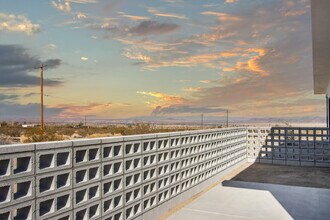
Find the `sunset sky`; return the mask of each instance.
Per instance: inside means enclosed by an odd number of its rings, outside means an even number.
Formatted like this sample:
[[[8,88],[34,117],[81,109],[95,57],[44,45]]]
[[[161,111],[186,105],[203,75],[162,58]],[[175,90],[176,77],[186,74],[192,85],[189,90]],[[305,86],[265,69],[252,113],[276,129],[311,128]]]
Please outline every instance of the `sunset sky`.
[[[190,116],[203,114],[209,116],[223,116],[223,109],[230,109],[231,115],[237,117],[291,117],[324,116],[324,97],[313,95],[312,48],[310,0],[106,0],[31,0],[27,1],[11,0],[0,0],[0,120],[4,117],[37,117],[39,113],[39,73],[37,68],[41,62],[47,65],[45,72],[45,105],[48,118],[65,118],[87,116],[103,118],[126,118],[142,116]]]

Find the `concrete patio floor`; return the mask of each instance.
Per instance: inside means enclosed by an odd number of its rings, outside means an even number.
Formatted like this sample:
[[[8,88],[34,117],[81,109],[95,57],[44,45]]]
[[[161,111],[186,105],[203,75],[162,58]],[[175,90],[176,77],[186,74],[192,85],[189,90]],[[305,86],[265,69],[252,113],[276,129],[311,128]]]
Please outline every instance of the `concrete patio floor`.
[[[166,219],[171,220],[214,220],[267,219],[281,220],[288,219],[297,219],[308,220],[312,219],[319,220],[326,220],[330,219],[330,190],[328,178],[330,178],[329,172],[329,168],[289,167],[257,164],[252,164],[234,177],[229,178],[193,200]],[[253,180],[254,182],[244,181],[246,180]],[[314,187],[304,187],[306,186],[316,186]]]

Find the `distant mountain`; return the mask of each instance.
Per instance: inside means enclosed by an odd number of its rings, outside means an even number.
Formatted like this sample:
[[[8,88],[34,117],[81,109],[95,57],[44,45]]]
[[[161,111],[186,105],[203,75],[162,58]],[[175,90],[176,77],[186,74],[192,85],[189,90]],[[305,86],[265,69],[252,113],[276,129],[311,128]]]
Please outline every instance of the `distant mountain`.
[[[140,117],[125,118],[115,119],[107,118],[87,117],[87,123],[100,124],[132,124],[140,122],[148,123],[163,124],[201,124],[201,116],[188,116],[184,117],[164,116],[138,116]],[[281,124],[286,123],[325,123],[325,118],[318,116],[292,117],[285,117],[281,118],[275,117],[254,117],[250,118],[246,117],[229,117],[229,123],[242,123],[246,124],[261,123],[267,123],[272,124],[277,123]],[[213,124],[213,125],[226,123],[226,117],[208,116],[204,116],[203,120],[205,124]],[[75,118],[64,119],[60,118],[56,119],[53,118],[48,120],[46,117],[46,122],[63,123],[75,123],[84,122],[84,118],[80,118]],[[17,118],[12,117],[8,118],[0,118],[0,121],[4,120],[8,121],[31,122],[37,122],[40,120],[37,118]]]

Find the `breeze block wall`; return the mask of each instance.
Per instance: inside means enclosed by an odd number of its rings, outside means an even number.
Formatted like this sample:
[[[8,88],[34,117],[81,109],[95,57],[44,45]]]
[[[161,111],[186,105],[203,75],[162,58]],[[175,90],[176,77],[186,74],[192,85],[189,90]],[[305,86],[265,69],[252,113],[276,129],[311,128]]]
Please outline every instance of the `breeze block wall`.
[[[13,219],[17,220],[32,219],[76,220],[103,219],[108,220],[157,219],[169,209],[192,196],[219,179],[220,176],[246,161],[247,132],[245,128],[234,128],[230,129],[221,129],[153,134],[70,141],[0,146],[0,220],[6,220]]]
[[[307,166],[330,167],[330,134],[328,128],[288,127],[275,127],[271,128],[248,128],[248,161],[251,162],[284,165]]]

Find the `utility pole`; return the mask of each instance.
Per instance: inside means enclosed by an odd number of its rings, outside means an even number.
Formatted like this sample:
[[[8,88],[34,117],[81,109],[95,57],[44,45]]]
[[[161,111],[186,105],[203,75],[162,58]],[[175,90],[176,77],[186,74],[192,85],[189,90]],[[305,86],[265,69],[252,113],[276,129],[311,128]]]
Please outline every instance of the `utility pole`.
[[[40,124],[41,130],[44,130],[44,120],[43,116],[44,118],[43,107],[43,68],[44,68],[43,64],[40,64],[40,92]]]
[[[201,114],[201,129],[203,129],[204,121],[204,116],[205,115]]]
[[[86,116],[84,116],[84,125],[86,128]]]
[[[227,117],[226,124],[227,129],[229,126],[229,111],[227,108],[226,113],[226,119]]]

